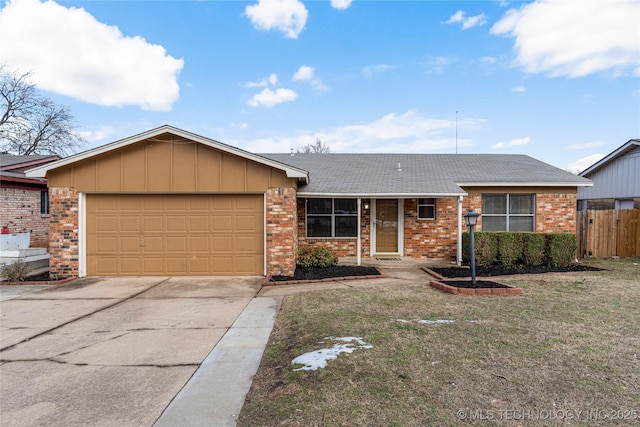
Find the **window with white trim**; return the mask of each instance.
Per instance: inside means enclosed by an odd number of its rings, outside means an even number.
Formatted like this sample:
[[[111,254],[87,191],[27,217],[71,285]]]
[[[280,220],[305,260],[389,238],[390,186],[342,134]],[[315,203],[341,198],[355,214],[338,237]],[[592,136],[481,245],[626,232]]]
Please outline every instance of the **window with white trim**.
[[[357,199],[310,198],[306,200],[306,227],[307,237],[325,238],[338,237],[357,237]]]
[[[436,209],[436,198],[418,198],[418,219],[424,219],[431,220],[435,219]]]
[[[535,231],[535,194],[482,194],[482,231],[520,231],[531,232]]]

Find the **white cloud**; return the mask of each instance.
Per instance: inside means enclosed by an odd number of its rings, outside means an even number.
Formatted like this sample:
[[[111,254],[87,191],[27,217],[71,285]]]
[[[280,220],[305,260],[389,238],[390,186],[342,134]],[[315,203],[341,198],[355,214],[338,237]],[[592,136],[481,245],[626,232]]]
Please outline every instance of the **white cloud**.
[[[115,129],[111,126],[103,126],[97,129],[93,130],[78,131],[78,133],[90,144],[94,142],[101,141],[105,140],[115,134]]]
[[[509,36],[515,38],[515,49],[517,56],[516,63],[530,73],[546,73],[551,76],[561,76],[578,77],[605,71],[615,74],[630,73],[640,76],[640,37],[638,37],[638,16],[640,16],[640,3],[636,0],[607,0],[574,1],[540,0],[522,6],[518,9],[511,9],[490,29],[492,34]]]
[[[292,78],[293,81],[308,81],[315,91],[325,91],[329,89],[323,84],[321,79],[315,77],[315,69],[310,66],[303,65],[295,73]]]
[[[32,71],[31,79],[39,88],[102,106],[116,106],[135,105],[147,110],[168,111],[179,96],[178,76],[185,62],[168,55],[164,47],[150,43],[138,36],[133,37],[125,36],[118,28],[100,22],[82,8],[64,7],[52,1],[41,2],[37,0],[10,0],[0,12],[0,50],[0,63],[10,64],[18,72]]]
[[[579,143],[570,145],[566,147],[567,149],[572,150],[580,150],[592,148],[601,146],[606,144],[606,142],[604,141],[591,141],[593,142]]]
[[[286,37],[295,39],[305,27],[308,15],[308,12],[303,3],[298,0],[258,0],[258,4],[247,6],[244,11],[251,21],[255,28],[265,30],[276,29],[283,33]]]
[[[487,23],[487,19],[486,15],[482,14],[477,15],[469,17],[465,17],[465,11],[459,10],[446,21],[445,24],[461,23],[463,30],[469,29],[477,26],[481,26]]]
[[[606,154],[594,154],[589,156],[581,158],[568,165],[565,169],[570,172],[577,174],[583,171],[600,160],[605,157]]]
[[[519,86],[512,88],[512,92],[514,92],[521,93],[526,91],[526,88],[523,86]]]
[[[250,88],[261,87],[266,87],[269,85],[275,85],[279,82],[277,74],[273,73],[271,74],[270,74],[268,78],[263,79],[257,82],[249,82],[245,84],[245,86]]]
[[[292,79],[295,81],[296,80],[309,81],[313,79],[314,75],[314,68],[309,66],[304,66],[303,64],[297,71],[294,75]]]
[[[336,9],[343,10],[348,9],[352,2],[352,0],[331,0],[331,6]]]
[[[427,67],[426,74],[440,74],[444,72],[445,68],[449,65],[450,61],[449,58],[443,57],[433,57],[421,62],[421,65],[425,65]]]
[[[530,137],[523,137],[525,138],[514,139],[504,142],[499,142],[491,146],[492,149],[500,149],[526,145],[530,143],[531,140]]]
[[[319,138],[335,152],[369,152],[418,153],[430,151],[443,151],[454,152],[456,146],[455,131],[455,119],[440,119],[425,117],[414,111],[408,111],[401,114],[391,113],[368,123],[342,126],[320,132],[298,132],[294,135],[289,135],[280,137],[262,138],[244,142],[234,142],[239,146],[253,152],[288,152],[292,148],[296,148],[313,143]],[[466,118],[458,121],[459,130],[472,130],[480,127],[483,121],[479,119]],[[458,147],[467,147],[472,145],[471,140],[460,138],[458,142]]]
[[[278,88],[274,91],[266,87],[263,91],[254,95],[248,102],[249,105],[253,107],[271,107],[284,102],[294,101],[297,97],[297,93],[293,90],[282,88]]]

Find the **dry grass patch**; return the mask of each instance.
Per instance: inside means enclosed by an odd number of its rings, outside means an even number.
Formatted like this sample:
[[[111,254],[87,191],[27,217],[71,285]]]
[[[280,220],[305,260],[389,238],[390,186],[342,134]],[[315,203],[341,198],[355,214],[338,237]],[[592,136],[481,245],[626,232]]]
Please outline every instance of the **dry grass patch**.
[[[638,260],[598,261],[592,263],[612,271],[554,274],[504,278],[503,282],[522,287],[524,296],[464,296],[444,294],[423,284],[306,293],[286,298],[239,420],[239,426],[344,426],[348,425],[391,426],[459,425],[462,418],[475,425],[547,425],[567,421],[574,425],[635,425],[640,419],[640,269]],[[337,337],[358,336],[374,347],[341,355],[323,370],[294,372],[290,361],[303,353],[327,347],[322,341],[331,336]],[[447,324],[422,324],[416,320],[456,320]]]

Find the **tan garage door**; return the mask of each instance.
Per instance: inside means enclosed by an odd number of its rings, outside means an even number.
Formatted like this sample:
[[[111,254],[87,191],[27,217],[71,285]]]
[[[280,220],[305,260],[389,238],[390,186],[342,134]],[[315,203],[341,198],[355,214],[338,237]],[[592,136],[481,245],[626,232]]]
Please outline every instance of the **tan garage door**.
[[[264,207],[262,195],[86,195],[86,236],[87,276],[119,275],[262,275],[264,271]]]

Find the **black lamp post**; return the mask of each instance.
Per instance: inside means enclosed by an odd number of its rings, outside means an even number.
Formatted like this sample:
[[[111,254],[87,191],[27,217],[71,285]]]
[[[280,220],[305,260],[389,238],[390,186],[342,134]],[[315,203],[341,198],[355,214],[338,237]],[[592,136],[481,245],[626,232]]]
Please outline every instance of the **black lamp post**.
[[[472,285],[475,286],[476,284],[475,257],[474,231],[474,228],[477,223],[478,218],[480,214],[470,209],[469,210],[464,216],[466,225],[470,228],[470,257],[472,280]]]

